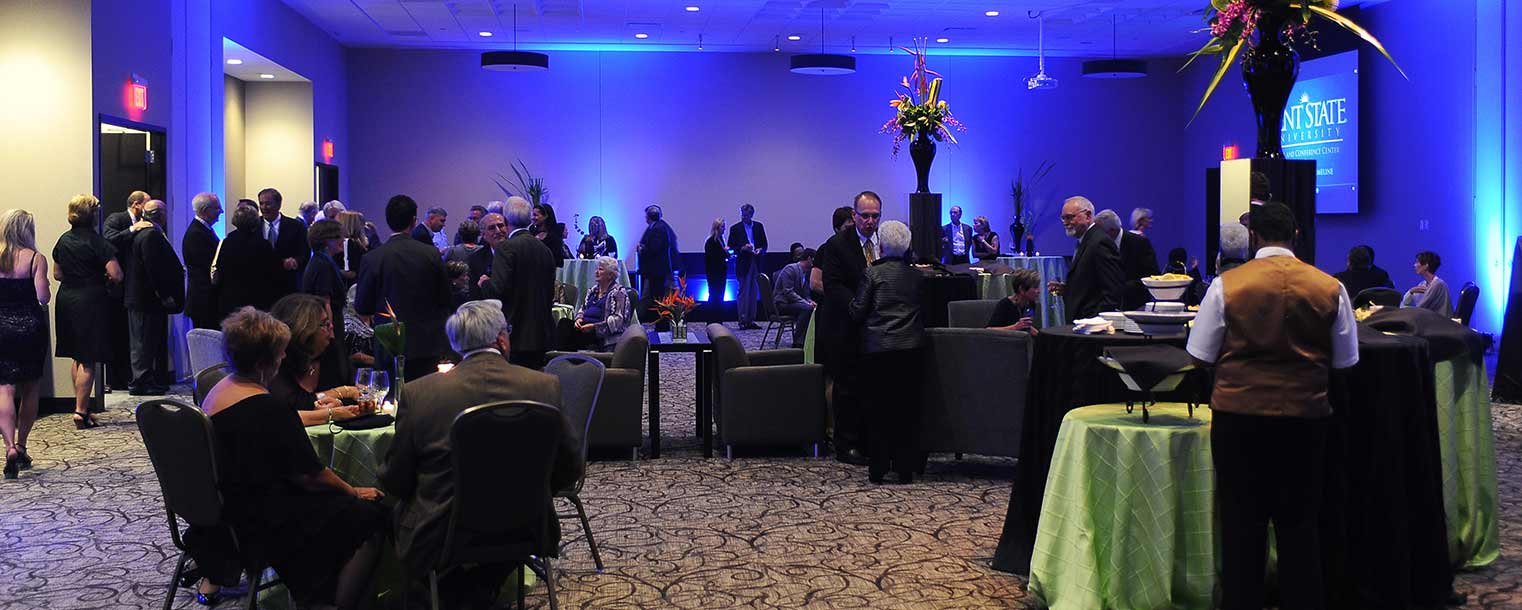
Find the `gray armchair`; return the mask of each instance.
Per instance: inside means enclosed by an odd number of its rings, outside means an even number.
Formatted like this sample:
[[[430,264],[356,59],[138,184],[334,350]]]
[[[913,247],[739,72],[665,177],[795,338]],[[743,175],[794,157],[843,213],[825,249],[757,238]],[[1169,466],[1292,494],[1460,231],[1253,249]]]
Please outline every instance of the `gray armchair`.
[[[803,363],[803,351],[798,349],[763,350],[747,352],[730,330],[721,324],[711,324],[706,328],[714,350],[717,398],[714,402],[714,417],[718,424],[717,438],[732,458],[732,446],[813,445],[816,457],[819,442],[824,441],[825,417],[823,366]]]
[[[948,325],[952,328],[973,328],[980,329],[985,328],[993,313],[1000,299],[984,299],[980,300],[972,300],[952,301],[947,304],[948,310]]]
[[[923,385],[920,445],[925,452],[949,452],[1014,457],[1018,455],[1027,394],[1030,336],[1022,332],[957,328],[927,328],[926,374]]]
[[[629,450],[636,460],[643,441],[644,387],[649,342],[644,327],[639,324],[631,324],[620,337],[612,353],[600,352],[581,352],[602,362],[606,369],[604,380],[587,433],[589,450]],[[550,352],[548,358],[553,358],[565,352]]]

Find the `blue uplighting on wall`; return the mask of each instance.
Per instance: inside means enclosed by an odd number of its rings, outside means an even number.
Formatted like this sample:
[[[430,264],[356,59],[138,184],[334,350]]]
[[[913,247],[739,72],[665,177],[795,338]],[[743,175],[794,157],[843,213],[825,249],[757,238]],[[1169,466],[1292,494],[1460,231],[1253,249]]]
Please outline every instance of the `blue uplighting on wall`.
[[[696,300],[700,302],[707,302],[709,298],[710,290],[707,278],[694,278],[689,280],[689,289]],[[735,300],[735,296],[737,292],[737,282],[731,281],[726,278],[723,301],[730,302]]]
[[[1508,204],[1508,194],[1515,200],[1517,193],[1507,193],[1508,173],[1515,182],[1518,170],[1509,154],[1508,119],[1522,113],[1522,109],[1508,108],[1507,81],[1518,69],[1505,60],[1507,47],[1506,8],[1502,3],[1476,3],[1475,57],[1487,59],[1476,61],[1475,72],[1474,144],[1475,148],[1474,238],[1477,282],[1483,287],[1472,325],[1500,332],[1502,325],[1513,261],[1508,260],[1516,234],[1516,200]]]

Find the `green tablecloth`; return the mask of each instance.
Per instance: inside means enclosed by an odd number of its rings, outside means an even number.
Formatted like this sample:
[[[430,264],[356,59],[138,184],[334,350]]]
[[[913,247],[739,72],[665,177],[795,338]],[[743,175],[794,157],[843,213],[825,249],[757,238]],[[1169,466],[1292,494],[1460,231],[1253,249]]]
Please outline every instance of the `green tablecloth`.
[[[815,315],[810,317],[809,326],[808,324],[804,345],[804,364],[815,364],[814,352],[816,337],[816,332],[815,325],[819,316]]]
[[[578,297],[573,309],[579,309],[588,292],[596,283],[595,277],[596,261],[585,259],[567,259],[556,272],[556,281],[576,286]],[[619,261],[619,284],[627,288],[632,286],[626,266],[623,261]]]
[[[1184,404],[1160,403],[1151,409],[1150,424],[1142,424],[1140,409],[1128,415],[1123,404],[1095,405],[1070,411],[1063,420],[1048,477],[1027,587],[1040,604],[1057,610],[1114,608],[1132,610],[1211,609],[1216,576],[1214,477],[1209,432],[1210,410],[1201,406],[1189,420]]]
[[[576,314],[576,308],[570,305],[557,303],[552,305],[552,323],[557,323],[563,319],[574,319]]]
[[[1045,282],[1052,280],[1065,280],[1067,276],[1067,261],[1061,256],[1037,256],[1035,257],[999,257],[997,261],[1015,269],[1034,269],[1040,274],[1042,286],[1040,292],[1038,308],[1042,315],[1041,326],[1053,326],[1067,323],[1062,297],[1049,294],[1045,289]],[[980,299],[995,299],[1008,297],[1013,291],[1012,284],[1009,276],[992,276],[988,274],[980,274],[978,280]]]
[[[307,434],[320,461],[326,464],[341,478],[354,487],[378,487],[378,472],[385,459],[395,434],[394,425],[368,430],[348,430],[324,424],[305,428]]]
[[[1486,373],[1483,365],[1473,363],[1466,354],[1450,360],[1435,363],[1435,386],[1440,447],[1443,473],[1443,492],[1451,562],[1458,568],[1477,568],[1494,562],[1499,556],[1498,487],[1494,439]]]

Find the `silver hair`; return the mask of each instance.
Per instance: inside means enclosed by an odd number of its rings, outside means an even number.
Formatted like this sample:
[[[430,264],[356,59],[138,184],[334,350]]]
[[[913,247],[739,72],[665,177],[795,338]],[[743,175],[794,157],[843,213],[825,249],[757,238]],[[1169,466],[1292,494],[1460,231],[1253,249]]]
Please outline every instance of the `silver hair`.
[[[507,224],[515,228],[527,228],[532,222],[532,206],[527,199],[517,196],[511,196],[505,203],[505,207],[504,218]]]
[[[1234,222],[1220,225],[1220,257],[1225,258],[1232,258],[1244,261],[1248,259],[1249,243],[1249,229],[1240,224]]]
[[[456,352],[462,354],[471,350],[492,346],[499,335],[508,328],[501,301],[493,299],[465,302],[446,320],[446,332],[452,348]]]
[[[1133,209],[1131,216],[1131,225],[1134,229],[1143,218],[1147,218],[1149,219],[1153,217],[1153,211],[1148,208],[1138,207]]]
[[[1094,217],[1095,224],[1102,230],[1109,232],[1118,232],[1123,230],[1119,216],[1114,210],[1106,209],[1097,213]]]
[[[318,210],[318,204],[314,201],[307,200],[301,203],[298,209],[301,214],[304,214],[310,211],[314,213]]]
[[[338,213],[346,211],[346,208],[342,202],[338,200],[332,200],[323,205],[323,210],[324,218],[332,220],[337,220]]]
[[[192,204],[194,212],[197,216],[201,216],[207,213],[216,206],[220,206],[220,200],[216,194],[209,192],[201,192],[194,196],[192,200]]]
[[[432,207],[427,210],[427,216],[447,216],[448,212],[444,207]]]
[[[486,203],[485,207],[486,207],[488,213],[493,213],[502,214],[504,207],[504,201],[493,200]]]
[[[901,221],[891,220],[883,223],[878,229],[877,234],[881,245],[882,255],[887,257],[904,255],[910,246],[912,239],[912,233],[908,226]]]
[[[605,269],[610,271],[617,272],[619,263],[618,260],[610,256],[599,256],[594,260],[599,270]]]
[[[1073,203],[1078,206],[1079,209],[1086,211],[1092,214],[1095,212],[1095,208],[1092,202],[1085,197],[1081,196],[1076,196],[1068,198],[1064,202],[1064,206],[1068,203]]]

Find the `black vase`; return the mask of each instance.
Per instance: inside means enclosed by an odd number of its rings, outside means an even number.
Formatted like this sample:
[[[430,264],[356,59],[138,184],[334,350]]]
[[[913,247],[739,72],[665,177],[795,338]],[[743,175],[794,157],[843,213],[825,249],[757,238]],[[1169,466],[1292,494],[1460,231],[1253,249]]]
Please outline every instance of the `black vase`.
[[[930,169],[935,155],[936,147],[934,140],[926,133],[922,132],[910,144],[910,153],[915,166],[917,178],[917,187],[916,192],[923,193],[929,193],[928,180]]]
[[[1257,25],[1259,40],[1256,46],[1246,51],[1242,63],[1243,80],[1250,95],[1257,122],[1257,158],[1282,159],[1284,155],[1281,144],[1283,113],[1298,75],[1299,54],[1284,44],[1280,34],[1286,16],[1274,10],[1262,10]]]
[[[1022,240],[1025,230],[1025,226],[1022,221],[1018,219],[1010,226],[1010,232],[1012,237],[1013,251],[1015,255],[1029,255],[1021,250],[1023,244]]]

